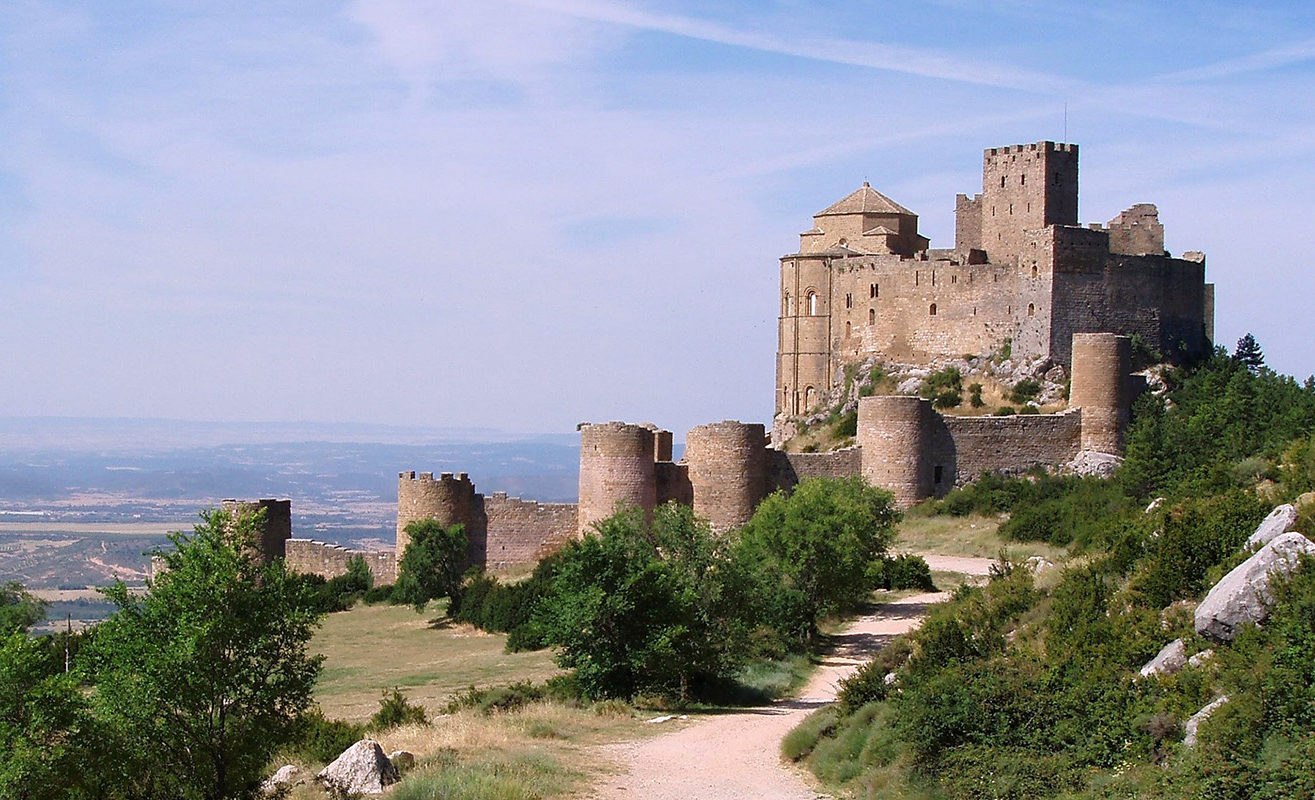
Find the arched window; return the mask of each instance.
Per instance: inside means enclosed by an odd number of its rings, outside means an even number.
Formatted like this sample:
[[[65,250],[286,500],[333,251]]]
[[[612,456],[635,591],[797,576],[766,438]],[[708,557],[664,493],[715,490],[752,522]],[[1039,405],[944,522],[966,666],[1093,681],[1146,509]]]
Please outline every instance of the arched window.
[[[814,405],[816,400],[816,390],[811,385],[805,388],[805,410],[811,409]]]
[[[937,316],[937,304],[932,303],[929,308],[929,316]]]
[[[1034,278],[1038,277],[1038,268],[1036,264],[1033,264],[1031,268],[1031,276]]]
[[[1027,314],[1030,317],[1035,315],[1035,305],[1032,303],[1028,303]]]
[[[783,300],[782,313],[783,316],[789,316],[792,314],[791,295],[787,292],[784,296]]]
[[[868,325],[875,325],[875,309],[869,309],[868,320]]]
[[[845,326],[845,337],[849,339],[852,335],[852,328],[850,322],[846,321]]]
[[[813,316],[817,315],[817,295],[813,292],[809,292],[807,296],[807,311],[808,315]]]

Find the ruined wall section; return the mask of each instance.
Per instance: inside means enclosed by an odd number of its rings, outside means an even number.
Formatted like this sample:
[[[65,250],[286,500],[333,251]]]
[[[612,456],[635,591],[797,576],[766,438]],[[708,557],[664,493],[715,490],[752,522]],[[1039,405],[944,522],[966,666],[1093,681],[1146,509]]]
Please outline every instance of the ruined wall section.
[[[1153,204],[1141,203],[1134,205],[1122,212],[1107,224],[1106,229],[1109,235],[1109,247],[1111,253],[1133,255],[1164,255],[1164,228],[1158,217],[1158,208]]]
[[[767,491],[792,490],[800,481],[810,478],[845,478],[861,474],[862,449],[858,445],[824,453],[794,453],[769,449],[766,454],[767,480]]]
[[[1181,259],[1157,255],[1110,254],[1109,234],[1102,230],[1058,227],[1049,229],[1039,245],[1054,266],[1053,288],[1054,306],[1050,329],[1050,351],[1053,358],[1067,366],[1074,333],[1113,331],[1124,335],[1137,335],[1150,347],[1176,359],[1193,358],[1207,354],[1211,345],[1206,333],[1213,323],[1207,320],[1209,296],[1204,279],[1204,257]]]
[[[286,566],[292,572],[317,575],[329,579],[347,573],[347,561],[356,556],[362,557],[370,568],[376,585],[388,585],[396,582],[397,554],[391,550],[374,551],[349,549],[338,545],[307,539],[293,538],[286,541]]]
[[[1072,460],[1078,452],[1083,413],[1081,409],[1070,409],[1056,414],[973,417],[944,416],[942,420],[953,443],[953,483],[959,485],[970,482],[987,472],[1020,473],[1037,466],[1053,469]]]
[[[509,497],[504,493],[498,492],[486,497],[481,497],[487,529],[484,566],[489,569],[499,569],[507,566],[533,564],[558,550],[578,535],[577,504],[538,502]]]
[[[956,210],[955,249],[965,253],[971,249],[984,249],[982,237],[982,195],[978,194],[971,196],[959,193],[956,197]]]
[[[674,502],[681,505],[692,506],[694,502],[694,493],[690,478],[689,469],[685,463],[674,463],[668,460],[656,462],[657,496],[656,502],[659,506],[669,502]]]
[[[224,499],[220,505],[220,509],[236,517],[255,514],[262,510],[265,512],[265,519],[258,532],[257,550],[262,562],[267,563],[286,556],[285,544],[292,534],[290,500],[262,499],[255,501],[241,501],[234,499]]]
[[[695,515],[708,520],[714,530],[721,532],[736,528],[746,523],[767,492],[766,435],[764,426],[729,420],[696,427],[687,433],[685,459],[693,495],[693,508]]]

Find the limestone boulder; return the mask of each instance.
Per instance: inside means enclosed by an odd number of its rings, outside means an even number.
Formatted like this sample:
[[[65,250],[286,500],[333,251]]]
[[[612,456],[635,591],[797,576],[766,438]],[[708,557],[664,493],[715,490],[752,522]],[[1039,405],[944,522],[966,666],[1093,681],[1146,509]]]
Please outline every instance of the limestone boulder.
[[[1292,530],[1297,520],[1298,513],[1296,507],[1290,504],[1276,506],[1259,525],[1247,541],[1247,546],[1253,548],[1259,547],[1267,544],[1276,537]]]
[[[1079,476],[1088,477],[1088,476],[1106,478],[1112,477],[1118,466],[1122,463],[1123,459],[1117,455],[1097,452],[1092,450],[1083,450],[1078,453],[1072,461],[1065,465],[1065,471]]]
[[[1139,677],[1148,678],[1157,675],[1169,676],[1181,670],[1187,663],[1186,647],[1183,639],[1179,638],[1164,646],[1156,656],[1139,670]]]
[[[279,795],[290,788],[303,783],[305,779],[299,767],[289,764],[280,768],[269,778],[262,782],[261,787],[262,794],[274,796]]]
[[[1195,628],[1198,634],[1222,642],[1231,641],[1244,623],[1261,623],[1268,615],[1268,607],[1273,601],[1269,586],[1273,576],[1290,574],[1298,565],[1302,554],[1315,554],[1315,544],[1299,533],[1291,532],[1275,537],[1249,558],[1231,571],[1212,588],[1196,610],[1194,617]]]
[[[1189,718],[1184,725],[1185,736],[1183,743],[1188,748],[1194,747],[1197,741],[1200,726],[1219,708],[1229,701],[1227,696],[1221,696],[1205,706]]]
[[[1197,668],[1209,662],[1214,656],[1214,649],[1206,649],[1195,654],[1190,657],[1187,662],[1188,667]]]
[[[331,794],[347,797],[368,794],[381,794],[385,788],[397,782],[400,778],[397,769],[388,758],[377,741],[365,739],[352,745],[333,762],[324,768],[317,776]]]

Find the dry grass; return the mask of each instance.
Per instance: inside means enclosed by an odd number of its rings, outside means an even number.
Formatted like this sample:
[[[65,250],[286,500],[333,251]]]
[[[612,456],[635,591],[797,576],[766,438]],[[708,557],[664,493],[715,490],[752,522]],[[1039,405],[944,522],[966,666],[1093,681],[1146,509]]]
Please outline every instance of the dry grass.
[[[921,516],[910,514],[897,526],[897,538],[891,550],[921,554],[994,558],[1003,552],[1015,559],[1038,555],[1057,563],[1066,557],[1066,549],[1039,542],[1014,542],[1003,539],[998,531],[1002,518],[973,515],[963,517],[941,516]]]
[[[311,643],[312,650],[326,655],[324,667],[315,696],[327,717],[364,722],[378,710],[381,695],[394,687],[400,687],[410,702],[424,706],[431,717],[441,713],[450,697],[468,686],[504,685],[524,680],[540,682],[559,672],[548,652],[504,653],[506,635],[485,633],[465,624],[457,625],[437,616],[432,606],[420,615],[408,606],[359,605],[350,611],[329,615]]]

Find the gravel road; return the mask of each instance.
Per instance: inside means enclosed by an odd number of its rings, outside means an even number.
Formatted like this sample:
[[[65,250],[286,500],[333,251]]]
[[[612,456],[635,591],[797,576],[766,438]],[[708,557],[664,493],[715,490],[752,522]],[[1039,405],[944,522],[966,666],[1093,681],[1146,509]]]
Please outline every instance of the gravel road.
[[[651,739],[600,747],[616,771],[600,780],[590,797],[605,800],[624,798],[653,800],[815,800],[821,796],[805,772],[782,761],[779,752],[780,740],[811,711],[835,699],[838,681],[856,669],[891,638],[919,625],[928,605],[947,599],[944,593],[920,594],[879,606],[873,614],[859,618],[839,636],[837,648],[827,656],[799,697],[764,706],[663,722],[674,729]]]

